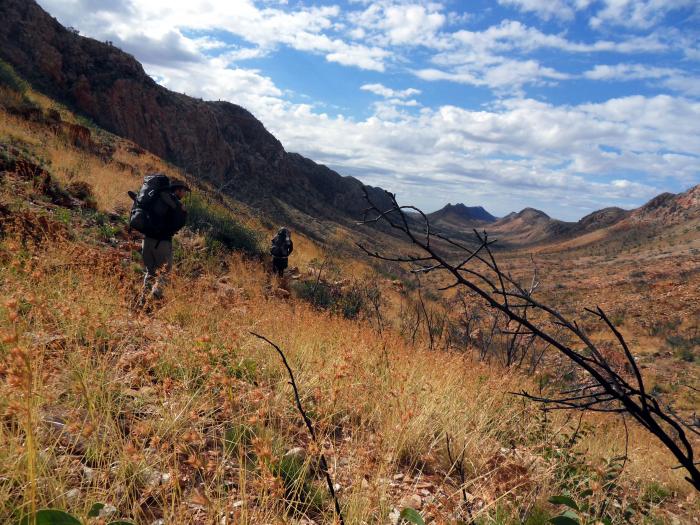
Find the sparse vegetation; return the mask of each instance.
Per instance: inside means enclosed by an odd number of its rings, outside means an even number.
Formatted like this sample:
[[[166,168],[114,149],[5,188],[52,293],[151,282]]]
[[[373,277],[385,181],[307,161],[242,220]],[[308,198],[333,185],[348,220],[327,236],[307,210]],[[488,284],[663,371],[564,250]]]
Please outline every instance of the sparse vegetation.
[[[188,213],[188,225],[191,229],[204,233],[208,246],[212,251],[222,247],[229,250],[240,250],[252,256],[260,257],[265,253],[261,234],[234,218],[231,212],[225,210],[222,206],[206,200],[202,195],[193,193],[186,196],[185,203]]]

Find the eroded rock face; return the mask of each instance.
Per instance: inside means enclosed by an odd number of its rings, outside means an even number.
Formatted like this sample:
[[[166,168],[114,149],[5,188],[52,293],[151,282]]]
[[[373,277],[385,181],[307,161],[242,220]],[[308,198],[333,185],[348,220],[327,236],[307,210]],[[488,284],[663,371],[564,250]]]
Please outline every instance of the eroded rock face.
[[[354,217],[364,208],[359,182],[297,155],[287,153],[280,142],[249,112],[240,106],[225,102],[206,102],[167,90],[153,81],[134,57],[109,44],[80,36],[62,26],[32,0],[1,0],[0,5],[0,57],[8,62],[37,89],[79,111],[107,130],[131,140],[143,147],[245,201],[254,204],[274,202],[274,198],[316,217],[337,219],[339,214]],[[385,199],[382,191],[371,189],[376,199]]]

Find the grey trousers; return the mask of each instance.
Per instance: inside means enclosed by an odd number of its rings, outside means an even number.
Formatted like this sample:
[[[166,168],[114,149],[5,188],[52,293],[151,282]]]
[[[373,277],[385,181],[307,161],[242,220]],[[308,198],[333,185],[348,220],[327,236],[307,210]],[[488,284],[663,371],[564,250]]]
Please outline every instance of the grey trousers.
[[[168,240],[161,240],[145,237],[142,244],[142,256],[146,271],[144,278],[143,291],[143,299],[150,295],[157,299],[161,298],[163,293],[162,289],[166,282],[167,274],[171,270],[173,259],[172,241]]]

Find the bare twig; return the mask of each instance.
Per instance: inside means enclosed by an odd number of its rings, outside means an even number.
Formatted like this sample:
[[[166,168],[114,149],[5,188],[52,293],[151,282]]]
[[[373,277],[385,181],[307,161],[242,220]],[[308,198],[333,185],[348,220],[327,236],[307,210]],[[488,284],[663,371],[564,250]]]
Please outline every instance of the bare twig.
[[[318,441],[312,422],[304,410],[301,401],[298,389],[293,372],[283,352],[280,347],[265,337],[253,332],[249,332],[254,336],[266,342],[274,348],[280,356],[290,378],[289,382],[293,389],[297,408],[305,424],[314,443],[318,446],[320,457],[320,467],[325,477],[329,493],[334,501],[335,511],[339,521],[340,525],[344,525],[344,521],[339,502],[325,456],[322,451],[321,445]]]
[[[700,491],[700,471],[696,465],[694,449],[685,431],[697,432],[695,426],[684,422],[668,407],[662,407],[654,395],[646,389],[642,375],[624,338],[601,309],[587,310],[604,323],[622,349],[633,378],[611,363],[575,320],[570,320],[554,308],[533,298],[533,293],[538,284],[535,272],[529,289],[525,289],[512,276],[501,269],[491,249],[492,242],[485,233],[474,232],[478,247],[473,249],[444,235],[431,232],[428,218],[413,206],[400,206],[393,194],[386,193],[393,207],[380,211],[372,201],[367,191],[363,190],[373,218],[365,223],[386,221],[390,227],[402,233],[424,255],[418,256],[392,256],[364,249],[367,254],[384,260],[415,265],[420,272],[441,271],[450,276],[452,282],[443,288],[464,288],[506,318],[506,335],[513,336],[506,348],[506,363],[514,363],[516,344],[526,337],[526,349],[536,337],[544,346],[560,352],[583,372],[591,386],[579,392],[561,393],[558,397],[534,396],[522,391],[516,395],[545,404],[550,409],[566,409],[623,413],[628,414],[657,438],[676,458],[688,474],[687,480]],[[404,210],[413,210],[419,212],[424,224],[425,237],[413,234]],[[449,262],[452,256],[430,241],[432,235],[460,253],[458,262]],[[531,310],[544,313],[545,321],[527,314]],[[478,269],[466,268],[467,264],[477,265]],[[511,322],[516,324],[515,330],[508,327]],[[542,358],[536,355],[537,363]]]

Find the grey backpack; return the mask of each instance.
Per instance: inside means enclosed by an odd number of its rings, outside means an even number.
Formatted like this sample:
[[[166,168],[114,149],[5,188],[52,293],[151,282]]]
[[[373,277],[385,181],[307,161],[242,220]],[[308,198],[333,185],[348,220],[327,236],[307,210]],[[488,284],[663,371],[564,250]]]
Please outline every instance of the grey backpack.
[[[157,237],[162,227],[160,219],[153,211],[153,205],[157,200],[161,192],[167,190],[170,186],[170,180],[165,174],[156,174],[144,177],[144,182],[138,194],[130,191],[128,194],[132,198],[133,202],[129,220],[129,228],[140,232],[149,237]]]

